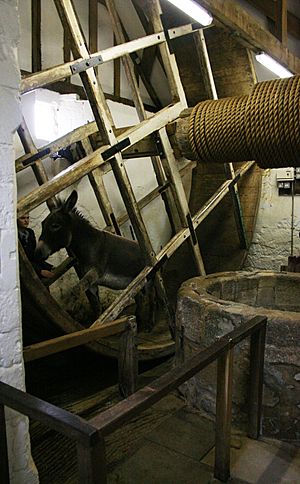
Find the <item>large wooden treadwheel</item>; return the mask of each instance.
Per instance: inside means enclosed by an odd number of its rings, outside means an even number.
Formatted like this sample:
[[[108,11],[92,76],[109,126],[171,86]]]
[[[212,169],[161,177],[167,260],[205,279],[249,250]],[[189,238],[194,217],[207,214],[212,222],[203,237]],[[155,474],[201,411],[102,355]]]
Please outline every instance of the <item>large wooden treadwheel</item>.
[[[193,182],[192,209],[191,214],[183,187],[179,168],[166,129],[167,124],[175,121],[188,104],[176,63],[175,55],[170,53],[166,35],[160,14],[159,0],[150,1],[147,14],[153,25],[156,35],[150,35],[135,41],[134,45],[125,41],[113,0],[106,1],[115,35],[119,45],[94,54],[90,54],[71,0],[54,0],[60,19],[69,39],[74,61],[24,77],[21,83],[21,93],[70,77],[75,72],[79,73],[85,91],[94,113],[95,122],[84,126],[39,150],[35,146],[25,123],[20,126],[19,135],[26,154],[17,160],[17,171],[31,166],[40,186],[18,201],[18,215],[24,214],[46,202],[50,208],[55,206],[55,196],[87,174],[94,191],[108,229],[120,234],[119,223],[114,214],[105,189],[100,168],[109,167],[114,174],[129,217],[147,264],[144,270],[122,294],[115,304],[104,313],[94,324],[103,324],[118,317],[130,299],[142,289],[149,277],[155,277],[167,309],[170,303],[160,272],[162,266],[186,242],[190,250],[188,264],[195,268],[196,274],[205,274],[204,263],[196,235],[203,220],[210,214],[207,234],[214,225],[214,213],[209,206],[209,201],[214,209],[227,194],[226,212],[231,202],[230,196],[236,197],[236,191],[229,190],[243,174],[248,174],[240,195],[248,194],[251,183],[255,177],[255,191],[250,204],[247,197],[247,207],[251,206],[252,211],[246,229],[250,241],[253,230],[261,176],[252,172],[253,163],[244,164],[228,181],[225,176],[215,177],[215,168],[207,168],[207,174],[199,170]],[[123,152],[143,141],[149,136],[156,147],[150,154],[158,185],[151,197],[162,196],[174,233],[172,238],[159,254],[155,254],[141,215],[141,209],[144,205],[136,200],[125,166]],[[139,91],[129,53],[158,44],[173,103],[148,118]],[[121,56],[128,83],[132,90],[134,103],[140,120],[139,125],[117,132],[102,89],[93,67],[101,63],[110,61]],[[23,291],[23,300],[27,297],[46,332],[46,339],[53,327],[53,334],[69,333],[83,329],[82,325],[61,308],[37,276],[21,248],[20,251],[20,268]],[[85,156],[51,180],[47,179],[42,160],[59,149],[80,141],[85,152]],[[168,355],[174,351],[174,344],[167,323],[163,331],[159,330],[148,335],[138,335],[139,359],[150,359]],[[117,356],[117,343],[110,339],[89,344],[90,349],[106,355]],[[172,29],[172,36],[180,37],[193,32],[199,48],[205,50],[205,40],[200,42],[199,32],[191,25],[184,29]],[[214,182],[206,200],[197,196],[202,190],[202,180],[208,185],[202,174],[209,175]],[[239,268],[247,250],[242,247],[234,264],[229,264],[231,269]],[[231,212],[229,234],[235,231],[234,218]],[[90,136],[98,131],[98,144],[94,145]],[[247,50],[243,47],[243,62],[249,62]],[[183,56],[187,60],[192,58],[192,54]],[[180,41],[174,48],[180,50]],[[216,269],[212,262],[210,272]],[[221,186],[217,188],[216,183],[219,179]],[[215,236],[215,246],[220,239]],[[228,263],[228,254],[223,256]],[[244,76],[244,64],[241,68]]]

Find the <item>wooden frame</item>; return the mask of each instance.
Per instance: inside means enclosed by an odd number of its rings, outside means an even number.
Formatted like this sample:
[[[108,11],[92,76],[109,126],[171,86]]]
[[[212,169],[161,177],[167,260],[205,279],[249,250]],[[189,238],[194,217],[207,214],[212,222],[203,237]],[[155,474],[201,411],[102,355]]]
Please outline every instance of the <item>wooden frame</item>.
[[[103,314],[93,323],[92,328],[117,318],[130,299],[143,288],[149,277],[155,277],[157,287],[167,313],[170,332],[174,335],[174,320],[160,271],[161,267],[183,242],[188,241],[198,274],[206,274],[195,231],[199,224],[222,199],[229,190],[236,197],[235,186],[239,177],[250,168],[252,164],[246,164],[237,174],[231,173],[232,178],[227,184],[223,184],[212,199],[192,218],[190,214],[178,166],[165,128],[168,123],[174,121],[187,105],[174,54],[170,53],[167,36],[162,24],[159,0],[150,0],[149,16],[154,32],[142,38],[126,42],[113,0],[107,0],[106,4],[111,18],[115,36],[119,44],[105,50],[90,54],[88,50],[71,0],[54,0],[65,31],[65,35],[75,60],[29,76],[21,81],[21,89],[23,93],[70,76],[75,72],[79,73],[95,117],[95,122],[86,125],[38,150],[33,143],[25,123],[20,127],[19,132],[26,154],[18,159],[16,164],[17,172],[31,165],[40,186],[18,201],[18,216],[30,211],[46,201],[50,207],[55,206],[55,196],[62,190],[87,175],[93,188],[108,229],[120,233],[119,224],[129,217],[146,261],[146,267]],[[153,138],[156,134],[158,150],[151,158],[158,183],[156,194],[162,195],[174,234],[172,238],[159,254],[155,254],[141,215],[141,209],[147,201],[152,199],[154,192],[138,203],[134,195],[125,166],[123,153],[149,136]],[[162,109],[148,119],[139,91],[130,54],[137,50],[158,45],[173,100],[173,104]],[[122,60],[140,121],[139,125],[120,131],[116,130],[102,90],[94,71],[95,66],[118,58]],[[53,179],[48,181],[41,162],[45,157],[64,146],[80,140],[87,155],[59,174]],[[113,170],[127,213],[118,221],[114,215],[108,196],[105,191],[102,176],[109,169]],[[55,320],[60,321],[64,330],[69,331],[74,321],[63,313],[58,317],[59,306],[54,304],[51,310],[57,314]],[[177,37],[195,32],[192,24],[169,30],[168,37]],[[101,146],[93,150],[89,138],[98,130],[101,141]],[[42,290],[40,281],[35,278],[34,298],[39,299],[36,295]],[[166,344],[167,352],[175,346],[171,341]],[[51,298],[50,294],[43,291],[42,299]],[[92,344],[99,349],[107,345]],[[74,325],[73,330],[80,329],[80,325]],[[24,268],[29,266],[23,260]],[[28,284],[28,291],[33,290]]]
[[[3,484],[9,484],[9,476],[5,424],[4,405],[32,418],[69,437],[77,442],[77,449],[79,476],[79,482],[83,484],[107,483],[105,448],[104,438],[117,428],[153,405],[161,399],[214,361],[218,359],[218,381],[215,462],[214,476],[225,483],[230,476],[230,433],[231,411],[232,359],[234,346],[247,337],[251,335],[250,358],[250,389],[251,399],[249,421],[249,436],[254,439],[260,436],[265,338],[267,318],[257,316],[224,336],[207,348],[197,353],[185,361],[182,366],[177,366],[150,384],[130,396],[113,407],[95,416],[87,422],[77,416],[10,386],[0,381],[0,418],[2,424],[0,428],[0,477]]]

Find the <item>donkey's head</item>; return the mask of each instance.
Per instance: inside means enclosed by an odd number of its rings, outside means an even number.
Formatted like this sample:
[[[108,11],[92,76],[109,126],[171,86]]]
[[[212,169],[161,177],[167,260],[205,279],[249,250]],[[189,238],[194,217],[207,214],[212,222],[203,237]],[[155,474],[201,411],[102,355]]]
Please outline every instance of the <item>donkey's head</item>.
[[[49,215],[42,221],[42,232],[39,239],[35,253],[36,257],[43,260],[47,259],[52,254],[63,248],[68,248],[72,241],[72,219],[71,214],[76,204],[78,197],[77,191],[76,193],[75,189],[65,201],[61,201],[59,206],[51,211]]]

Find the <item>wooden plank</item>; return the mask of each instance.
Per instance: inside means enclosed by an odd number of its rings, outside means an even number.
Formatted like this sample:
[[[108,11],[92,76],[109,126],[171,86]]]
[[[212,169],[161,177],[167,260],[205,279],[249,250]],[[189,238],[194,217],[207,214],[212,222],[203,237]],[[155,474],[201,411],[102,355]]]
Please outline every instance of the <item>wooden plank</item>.
[[[84,176],[97,167],[105,163],[100,155],[109,147],[103,146],[90,155],[87,156],[61,172],[42,186],[34,190],[29,194],[20,199],[18,203],[18,216],[35,208],[45,201]],[[169,122],[177,118],[181,110],[181,105],[179,103],[163,109],[158,113],[136,126],[127,130],[116,138],[118,143],[128,138],[130,144],[134,144],[149,134],[159,129]],[[119,147],[121,151],[126,148]]]
[[[149,35],[153,33],[154,29],[152,24],[148,19],[146,15],[146,9],[142,8],[139,4],[139,0],[131,0],[134,7],[138,15],[140,21],[143,27],[146,34]],[[155,50],[156,54],[156,55],[161,66],[164,72],[164,67],[161,55],[159,49],[158,50],[156,46],[155,46],[148,48],[143,54],[150,50],[151,54],[150,57]],[[147,70],[144,70],[145,75],[149,74],[149,77],[151,73],[147,72]]]
[[[159,132],[159,134],[162,144],[165,156],[165,162],[164,166],[167,176],[171,183],[171,187],[173,188],[173,193],[179,216],[181,220],[182,227],[188,227],[190,232],[188,240],[194,259],[197,270],[200,275],[204,275],[206,274],[204,265],[199,246],[195,232],[193,228],[191,216],[189,209],[182,182],[178,169],[177,169],[175,157],[168,137],[166,132],[166,128],[162,128]],[[188,225],[190,220],[190,226]]]
[[[26,76],[21,80],[20,89],[21,94],[24,94],[32,90],[58,81],[73,75],[71,68],[73,68],[85,60],[92,59],[101,58],[101,63],[109,62],[120,57],[145,48],[149,46],[158,44],[164,42],[165,38],[164,32],[159,33],[146,36],[141,38],[126,42],[124,44],[111,47],[93,54],[89,54],[86,49],[83,49],[84,55],[78,54],[74,56],[75,60],[65,63],[67,64],[58,65],[37,73]]]
[[[61,149],[74,143],[80,141],[93,134],[97,132],[98,128],[95,122],[90,122],[82,126],[75,129],[71,132],[45,145],[39,149],[36,149],[25,154],[20,157],[16,160],[16,173],[24,169],[32,164],[37,162],[30,162],[30,158],[34,155],[40,153],[45,153],[37,159],[42,160],[50,156],[55,153]]]
[[[275,33],[276,37],[280,40],[283,45],[283,46],[287,47],[288,36],[287,27],[287,0],[277,0],[275,3]],[[299,24],[299,30],[300,28],[300,22]]]
[[[33,154],[37,153],[37,149],[33,141],[27,126],[24,118],[23,117],[18,129],[18,134],[24,149],[25,153],[33,153]],[[41,162],[38,159],[32,166],[33,172],[39,185],[42,185],[48,181],[48,178],[45,170]],[[54,197],[47,197],[47,204],[50,209],[55,207],[56,203]]]
[[[135,209],[132,213],[131,220],[141,247],[144,249],[144,254],[146,262],[155,266],[156,260],[152,246],[144,225],[140,215]],[[144,120],[147,118],[131,61],[128,56],[123,56],[122,61],[128,82],[130,86],[135,106],[140,120]],[[118,42],[121,43],[125,41],[125,37],[123,33],[119,17],[113,0],[106,0],[106,4],[110,15],[115,35]],[[172,310],[169,305],[167,294],[161,275],[157,272],[155,279],[156,288],[161,297],[168,315],[168,319],[170,327],[174,326]],[[166,180],[158,157],[151,157],[152,162],[159,185],[165,184]],[[171,225],[175,225],[173,213],[174,212],[172,200],[166,195],[164,198],[167,212],[170,217]],[[122,184],[125,197],[129,196],[125,192],[124,177],[123,176],[117,180],[122,194]],[[130,215],[132,201],[127,207]],[[137,224],[137,218],[141,218],[139,224]],[[116,176],[117,166],[114,170]],[[117,164],[113,160],[112,165]],[[139,232],[143,232],[141,233],[139,239]],[[136,207],[138,211],[138,205]]]
[[[228,0],[225,2],[222,0],[201,0],[201,5],[209,11],[214,17],[225,25],[238,35],[240,39],[246,41],[251,48],[257,50],[263,50],[294,73],[300,74],[300,58],[291,53],[285,46],[270,33],[266,31],[254,17],[247,12],[233,0]]]
[[[0,402],[6,406],[11,408],[23,414],[48,426],[52,429],[70,438],[75,440],[83,445],[88,446],[98,441],[98,434],[97,429],[81,418],[40,399],[0,381]]]
[[[128,55],[122,58],[122,61],[127,80],[131,88],[134,103],[140,121],[146,120],[147,116],[139,90],[132,63]],[[116,8],[113,0],[107,0],[106,2],[108,10],[110,14],[112,24],[117,42],[121,44],[125,42],[125,36],[123,33],[122,28]],[[174,208],[174,202],[168,193],[164,193],[162,197],[165,205],[166,211],[168,215],[172,229],[175,230],[177,225],[177,221]],[[159,187],[166,183],[166,180],[159,156],[152,156],[151,159]]]
[[[262,409],[264,365],[265,340],[266,336],[266,324],[257,331],[252,334],[250,346],[250,371],[249,392],[248,405],[249,413],[248,436],[254,439],[258,439],[261,434],[262,416]]]
[[[199,33],[194,33],[194,38],[196,42],[198,55],[200,53],[201,64],[205,73],[205,77],[210,86],[209,91],[211,94],[212,99],[217,100],[218,96],[216,88],[206,43],[204,31],[200,29]],[[248,243],[243,218],[243,214],[238,191],[237,184],[229,187],[229,190],[231,197],[235,220],[240,242],[240,246],[243,250],[248,248]],[[231,163],[225,163],[224,168],[227,179],[234,179],[235,174],[233,164]]]
[[[111,160],[111,164],[121,195],[126,207],[146,264],[156,265],[156,257],[133,191],[130,182],[122,157],[119,151]],[[96,122],[103,139],[112,145],[117,141],[113,131],[113,122],[100,85],[98,85],[94,71],[90,69],[87,71],[79,73],[89,98]],[[79,56],[88,57],[89,54],[72,4],[69,0],[55,0],[55,4],[61,19],[62,23],[68,26],[69,31],[72,42],[73,56]],[[165,290],[158,276],[159,285],[162,297],[166,302],[166,308],[168,309],[166,294]]]
[[[89,0],[88,14],[88,18],[89,44],[89,52],[92,53],[96,53],[98,50],[98,0]],[[98,74],[98,68],[96,66],[95,70],[97,76]]]
[[[271,2],[269,1],[261,2],[261,0],[247,0],[248,2],[266,15],[270,19],[275,22],[275,11],[277,2]],[[287,10],[287,26],[288,34],[293,36],[299,39],[300,37],[300,18],[295,15],[291,12]]]
[[[215,450],[215,454],[214,477],[226,483],[230,477],[230,451],[231,429],[231,412],[232,402],[233,358],[233,349],[230,348],[225,350],[223,354],[218,358],[217,373],[217,385],[216,408],[216,427]]]
[[[10,484],[9,467],[8,457],[7,442],[6,424],[5,411],[4,404],[0,404],[0,479],[1,483],[6,484]]]
[[[122,396],[127,397],[135,392],[137,387],[138,365],[138,355],[136,341],[137,330],[136,319],[133,315],[127,319],[127,329],[120,337],[119,347],[118,364],[119,386],[119,390]]]
[[[98,50],[98,0],[89,0],[88,16],[89,32],[89,52],[92,53],[96,53]]]
[[[89,172],[88,175],[89,180],[95,195],[101,211],[105,222],[109,229],[117,234],[121,235],[120,229],[113,211],[103,179],[102,173],[99,167],[94,170]],[[88,155],[93,154],[93,151],[90,140],[86,138],[81,142],[86,154]]]
[[[167,43],[165,42],[159,46],[160,51],[164,66],[169,85],[170,90],[173,102],[181,102],[183,107],[187,106],[185,93],[182,86],[178,69],[176,62],[175,55],[170,53]],[[150,19],[153,25],[155,32],[163,31],[163,28],[160,15],[162,13],[160,5],[158,0],[149,0],[149,9]]]
[[[118,59],[114,59],[114,91],[113,91],[115,96],[120,96],[121,88],[121,67],[120,58],[116,58]],[[115,35],[114,36],[114,45],[117,45],[117,41]]]
[[[225,335],[215,342],[210,347],[198,352],[193,356],[187,359],[183,366],[173,368],[150,384],[146,386],[112,408],[90,419],[89,422],[105,435],[110,433],[124,423],[129,421],[132,417],[136,417],[139,413],[148,408],[196,374],[221,356],[227,350],[232,348],[238,343],[250,335],[255,328],[258,328],[267,322],[265,317],[255,317]]]
[[[96,443],[88,447],[81,444],[77,444],[78,477],[79,481],[79,484],[107,484],[106,460],[106,456],[104,439],[99,435]]]
[[[24,362],[32,361],[53,354],[83,345],[89,343],[98,339],[113,335],[118,334],[127,330],[128,318],[127,317],[114,321],[110,322],[103,326],[85,329],[65,335],[28,346],[23,349]]]
[[[41,46],[41,0],[31,0],[31,34],[32,56],[31,54],[32,60],[32,72],[41,71],[42,67]]]

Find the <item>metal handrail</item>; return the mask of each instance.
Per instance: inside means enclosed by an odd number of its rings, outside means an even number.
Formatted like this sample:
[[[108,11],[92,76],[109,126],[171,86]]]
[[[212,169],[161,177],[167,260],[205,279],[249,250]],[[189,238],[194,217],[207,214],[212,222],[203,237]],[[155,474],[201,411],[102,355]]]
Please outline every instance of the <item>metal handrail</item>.
[[[6,436],[5,429],[4,405],[43,423],[75,440],[77,444],[77,450],[79,481],[83,484],[103,484],[107,482],[105,448],[104,437],[121,425],[151,406],[214,361],[218,359],[215,462],[214,476],[225,482],[230,476],[230,435],[232,384],[233,352],[234,346],[247,337],[251,336],[250,350],[249,415],[249,426],[248,435],[252,438],[258,438],[261,431],[263,373],[265,340],[267,317],[257,316],[221,338],[205,350],[199,352],[185,361],[184,365],[172,369],[149,385],[143,388],[116,405],[86,422],[83,419],[33,396],[0,382],[0,450],[1,454],[0,467],[0,481],[9,484]]]

